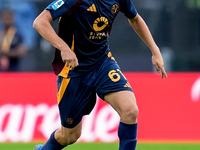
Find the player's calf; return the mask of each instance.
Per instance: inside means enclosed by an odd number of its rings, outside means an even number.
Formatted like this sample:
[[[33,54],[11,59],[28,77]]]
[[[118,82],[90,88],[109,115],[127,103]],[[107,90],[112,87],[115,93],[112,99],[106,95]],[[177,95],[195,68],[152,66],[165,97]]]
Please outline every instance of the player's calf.
[[[135,124],[125,124],[121,122],[120,121],[119,130],[118,128],[119,144],[119,150],[135,150],[137,142],[137,123]]]
[[[61,134],[58,136],[57,134],[56,139],[60,144],[61,144],[66,146],[74,143],[77,141],[81,134],[81,132],[70,132],[72,133],[68,132],[70,133],[65,134],[67,133],[63,134]]]
[[[60,150],[64,148],[66,146],[64,146],[59,143],[58,142],[55,138],[55,132],[57,131],[54,131],[51,135],[47,142],[43,145],[37,145],[34,150]]]

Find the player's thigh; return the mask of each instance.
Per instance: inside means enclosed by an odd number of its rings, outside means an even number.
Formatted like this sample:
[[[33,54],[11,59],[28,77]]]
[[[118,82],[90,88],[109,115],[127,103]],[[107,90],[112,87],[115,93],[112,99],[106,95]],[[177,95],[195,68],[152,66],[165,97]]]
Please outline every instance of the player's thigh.
[[[115,92],[107,93],[104,97],[105,101],[109,103],[119,114],[121,114],[125,111],[131,109],[135,109],[137,111],[138,107],[137,109],[136,99],[134,93],[130,91],[117,91],[119,92]]]
[[[96,94],[94,90],[93,89],[92,82],[90,78],[90,76],[87,75],[74,78],[68,78],[58,77],[58,95],[57,93],[58,99],[58,104],[62,126],[66,127],[67,128],[73,128],[77,126],[80,122],[81,121],[83,116],[89,114],[92,110],[95,104],[96,100]]]
[[[120,114],[126,109],[134,106],[135,109],[136,105],[136,101],[132,88],[124,74],[121,71],[118,65],[115,61],[111,59],[107,59],[106,62],[106,64],[102,66],[99,72],[100,72],[97,79],[98,86],[97,91],[98,96],[103,100],[104,100],[113,106],[114,109]]]

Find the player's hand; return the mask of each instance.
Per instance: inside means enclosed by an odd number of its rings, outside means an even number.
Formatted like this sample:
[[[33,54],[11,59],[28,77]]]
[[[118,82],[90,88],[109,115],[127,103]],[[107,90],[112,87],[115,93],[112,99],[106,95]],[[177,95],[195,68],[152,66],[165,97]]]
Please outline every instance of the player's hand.
[[[155,68],[158,73],[161,73],[162,80],[164,77],[167,78],[167,74],[164,68],[164,62],[162,57],[161,54],[156,54],[158,55],[153,55],[152,58],[152,62]]]
[[[67,50],[69,49],[65,50],[62,50],[61,52],[61,56],[63,61],[66,65],[67,66],[71,65],[72,70],[73,69],[78,66],[78,60],[74,52],[72,51],[70,50],[72,49]]]

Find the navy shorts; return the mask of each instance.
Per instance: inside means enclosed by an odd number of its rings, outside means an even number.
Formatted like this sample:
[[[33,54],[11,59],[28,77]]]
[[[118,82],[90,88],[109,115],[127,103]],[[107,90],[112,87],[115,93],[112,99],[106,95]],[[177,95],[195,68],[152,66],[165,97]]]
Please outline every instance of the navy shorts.
[[[97,94],[103,101],[104,99],[105,94],[106,94],[110,92],[122,91],[124,90],[133,91],[130,85],[125,77],[120,70],[119,66],[118,65],[111,57],[109,57],[105,59],[104,63],[94,69],[90,72],[88,74],[77,77],[71,78],[64,78],[60,76],[59,75],[57,79],[58,91],[57,98],[58,96],[58,102],[61,120],[61,124],[65,127],[68,128],[72,128],[76,126],[82,119],[83,116],[89,114],[92,110],[93,109],[96,102],[96,98]]]

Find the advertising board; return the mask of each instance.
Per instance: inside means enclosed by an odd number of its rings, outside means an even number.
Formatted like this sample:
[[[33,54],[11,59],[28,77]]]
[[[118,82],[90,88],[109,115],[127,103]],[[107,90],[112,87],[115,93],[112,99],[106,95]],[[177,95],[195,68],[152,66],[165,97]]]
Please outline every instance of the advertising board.
[[[129,81],[135,93],[139,109],[138,124],[138,141],[196,141],[200,141],[200,77],[200,73],[168,73],[168,79],[161,79],[160,75],[155,73],[137,73],[125,72],[124,74]],[[57,91],[56,82],[56,76],[52,73],[0,73],[0,142],[7,142],[5,141],[18,142],[45,141],[48,138],[52,131],[60,127],[60,123],[59,114],[56,102],[56,95]],[[97,97],[97,103],[90,115],[83,118],[83,124],[82,135],[79,141],[82,142],[93,142],[97,141],[104,142],[118,142],[117,131],[120,119],[117,113],[106,103]]]

